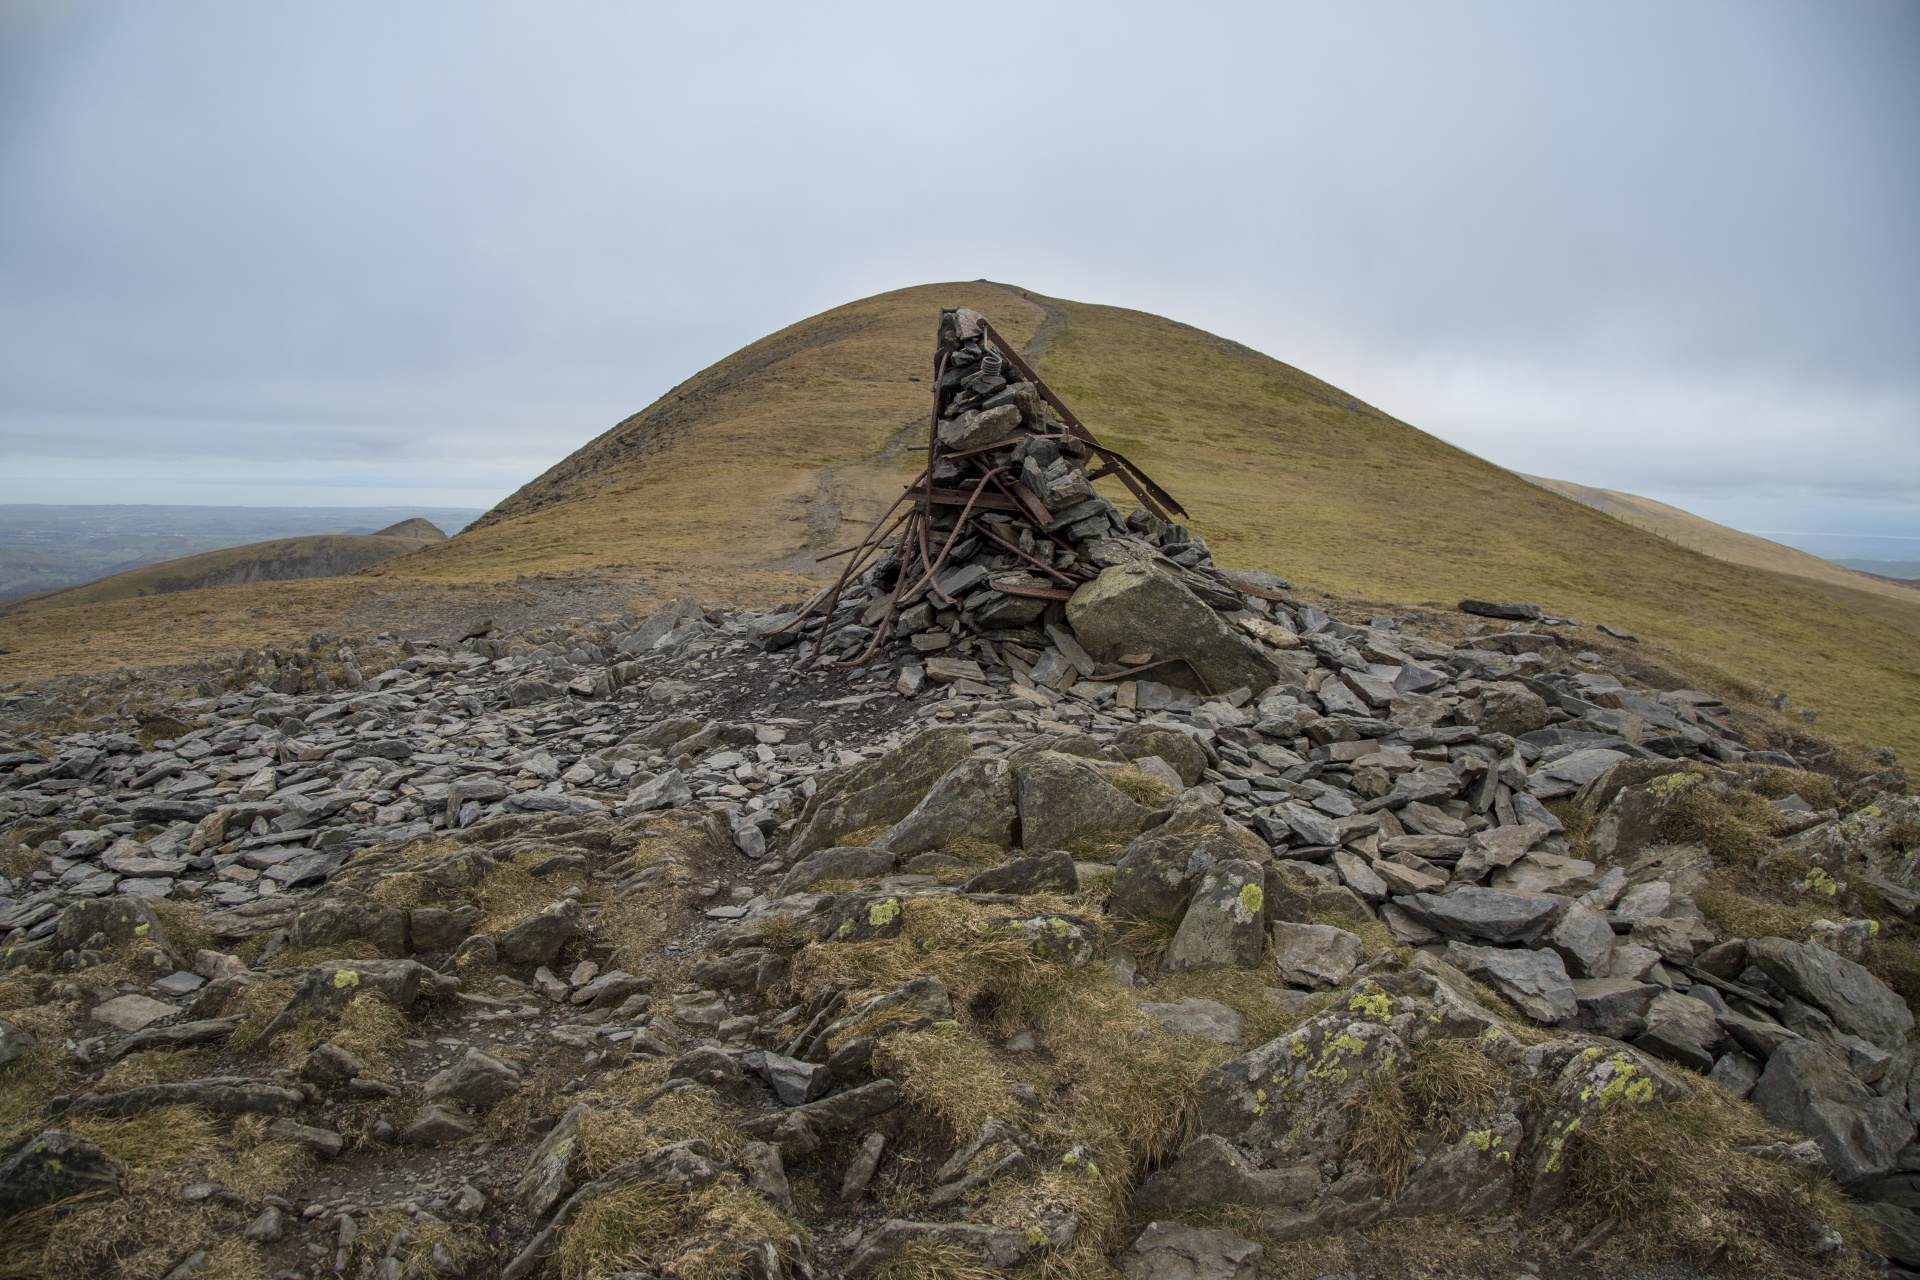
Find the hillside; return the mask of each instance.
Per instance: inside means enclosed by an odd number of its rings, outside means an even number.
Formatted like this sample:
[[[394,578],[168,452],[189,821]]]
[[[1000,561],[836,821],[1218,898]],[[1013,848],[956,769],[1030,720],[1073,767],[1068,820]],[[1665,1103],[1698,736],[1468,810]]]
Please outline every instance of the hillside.
[[[857,301],[783,329],[704,370],[540,475],[464,533],[358,578],[282,587],[275,606],[314,630],[380,591],[509,582],[538,575],[588,574],[631,584],[635,604],[682,593],[759,604],[802,595],[819,572],[810,553],[853,542],[917,467],[910,447],[924,431],[934,320],[941,305],[981,309],[1106,441],[1145,467],[1185,504],[1222,563],[1265,569],[1357,606],[1379,601],[1449,610],[1461,596],[1531,600],[1583,623],[1582,643],[1608,649],[1591,625],[1602,621],[1643,637],[1642,650],[1732,694],[1778,693],[1819,712],[1822,728],[1920,749],[1920,623],[1894,598],[1716,559],[1615,519],[1448,445],[1292,367],[1187,325],[1125,309],[1034,297],[1014,288],[976,282],[913,287]],[[124,662],[129,651],[191,655],[194,642],[149,603],[123,601],[88,614],[92,663]],[[72,668],[58,617],[43,613],[30,620],[0,619],[0,675]],[[198,597],[200,644],[275,629],[266,618],[243,619],[235,609]]]
[[[0,608],[0,616],[44,612],[74,606],[249,583],[334,577],[349,574],[429,545],[429,540],[417,534],[397,535],[387,531],[371,535],[322,535],[267,541],[213,551],[145,566],[72,587],[21,598]],[[410,521],[404,526],[423,525],[444,541],[446,536],[425,521]]]
[[[1905,604],[1920,602],[1913,589],[1863,571],[1709,521],[1683,509],[1637,495],[1520,473],[1529,481],[1680,545],[1713,557],[1791,577],[1814,581],[1852,591],[1863,591]]]

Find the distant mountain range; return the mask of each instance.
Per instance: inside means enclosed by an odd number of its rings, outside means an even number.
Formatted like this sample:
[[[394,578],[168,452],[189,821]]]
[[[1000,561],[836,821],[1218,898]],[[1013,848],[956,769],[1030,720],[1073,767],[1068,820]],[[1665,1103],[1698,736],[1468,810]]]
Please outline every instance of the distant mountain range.
[[[480,510],[403,507],[315,507],[293,508],[162,505],[72,505],[0,504],[0,601],[46,592],[197,554],[269,540],[319,535],[367,535],[408,519],[424,519],[450,535],[480,516]]]

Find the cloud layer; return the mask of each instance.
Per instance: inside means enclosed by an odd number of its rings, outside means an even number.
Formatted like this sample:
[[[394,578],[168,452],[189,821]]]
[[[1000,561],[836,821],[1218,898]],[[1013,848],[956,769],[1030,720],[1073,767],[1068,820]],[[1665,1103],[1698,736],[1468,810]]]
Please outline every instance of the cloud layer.
[[[17,5],[0,28],[0,500],[487,504],[698,368],[759,335],[856,296],[925,280],[981,277],[1172,315],[1269,351],[1502,465],[1714,508],[1920,534],[1920,171],[1910,123],[1920,117],[1920,11],[1904,5],[1416,5],[637,6],[624,3]]]

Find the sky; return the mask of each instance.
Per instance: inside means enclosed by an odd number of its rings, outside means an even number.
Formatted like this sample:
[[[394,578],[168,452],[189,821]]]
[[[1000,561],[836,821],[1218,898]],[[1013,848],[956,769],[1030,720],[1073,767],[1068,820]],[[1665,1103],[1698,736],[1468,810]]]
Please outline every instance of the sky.
[[[1920,7],[1904,0],[1563,3],[1355,3],[689,4],[170,0],[166,3],[0,2],[0,502],[487,506],[702,367],[765,333],[860,296],[932,280],[981,278],[1175,317],[1282,358],[1468,450],[1517,470],[1645,494],[1752,531],[1865,539],[1851,554],[1920,559]]]

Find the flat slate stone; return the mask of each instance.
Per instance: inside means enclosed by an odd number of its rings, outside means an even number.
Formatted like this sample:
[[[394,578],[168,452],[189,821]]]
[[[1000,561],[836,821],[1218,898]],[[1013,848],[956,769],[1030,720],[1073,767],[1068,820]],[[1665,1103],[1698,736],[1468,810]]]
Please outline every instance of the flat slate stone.
[[[119,996],[104,1002],[93,1009],[91,1015],[96,1020],[130,1033],[139,1031],[156,1022],[179,1013],[179,1007],[142,995],[131,994]]]

